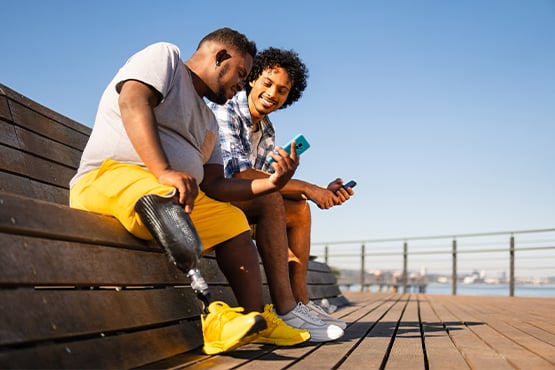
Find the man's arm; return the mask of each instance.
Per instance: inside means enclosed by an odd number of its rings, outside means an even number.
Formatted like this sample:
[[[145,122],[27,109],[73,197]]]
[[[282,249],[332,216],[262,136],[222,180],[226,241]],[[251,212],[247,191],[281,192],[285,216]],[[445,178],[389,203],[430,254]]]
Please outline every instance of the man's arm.
[[[203,191],[212,198],[224,201],[235,201],[248,200],[257,196],[277,191],[285,186],[290,180],[298,166],[299,161],[294,147],[290,156],[281,148],[277,148],[279,155],[273,155],[276,161],[272,166],[275,172],[272,174],[255,178],[225,178],[222,164],[206,164],[204,167],[204,178],[200,186]]]
[[[190,175],[173,170],[162,147],[157,128],[157,124],[153,109],[159,104],[160,96],[153,88],[141,82],[133,80],[123,82],[119,96],[119,104],[122,121],[128,136],[133,146],[148,169],[158,180],[162,184],[175,187],[179,192],[179,202],[184,205],[185,212],[190,213],[198,191],[195,179]]]
[[[336,205],[339,205],[347,201],[354,192],[350,189],[342,189],[343,180],[339,179],[332,181],[326,188],[301,180],[295,179],[291,179],[280,191],[283,197],[292,200],[310,200],[316,204],[320,209],[328,209]],[[251,168],[250,168],[233,175],[234,177],[240,179],[258,179],[270,177],[269,173]]]

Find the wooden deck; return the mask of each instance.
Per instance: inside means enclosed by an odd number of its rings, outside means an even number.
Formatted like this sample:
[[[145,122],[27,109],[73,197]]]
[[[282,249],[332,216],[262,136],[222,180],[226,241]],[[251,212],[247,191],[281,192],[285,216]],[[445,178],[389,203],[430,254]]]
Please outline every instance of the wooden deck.
[[[223,356],[204,356],[200,349],[181,358],[173,358],[172,363],[158,364],[169,368],[220,369],[240,368],[245,369],[400,369],[555,369],[555,298],[486,297],[388,293],[359,293],[348,292],[344,294],[353,304],[342,308],[333,314],[349,322],[345,335],[340,341],[323,344],[305,344],[291,348],[281,348],[251,344]]]

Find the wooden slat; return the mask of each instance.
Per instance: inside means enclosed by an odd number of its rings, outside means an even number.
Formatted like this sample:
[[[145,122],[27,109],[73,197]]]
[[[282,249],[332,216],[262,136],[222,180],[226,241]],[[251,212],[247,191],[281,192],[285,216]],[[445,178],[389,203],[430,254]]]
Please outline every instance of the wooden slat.
[[[71,124],[69,119],[60,119],[60,116],[55,114],[51,111],[43,108],[42,114],[33,109],[23,105],[19,102],[8,100],[14,123],[20,127],[24,127],[43,136],[58,142],[72,146],[77,149],[82,151],[88,139],[88,134],[84,134],[82,130],[90,132],[90,129],[86,130],[85,126],[76,131],[76,126],[83,126],[75,123]],[[36,104],[31,104],[34,108],[38,108]],[[54,120],[58,117],[59,121]]]
[[[33,180],[29,180],[34,194],[34,198],[40,200],[50,202],[67,206],[69,203],[69,191],[66,186],[62,187],[53,185],[40,182]]]
[[[0,169],[10,172],[42,182],[54,185],[61,187],[68,188],[69,182],[75,173],[74,169],[53,162],[6,146],[0,146],[0,154],[2,158],[0,161]]]
[[[465,362],[464,357],[458,350],[450,338],[443,323],[439,319],[433,309],[428,298],[424,297],[420,299],[420,313],[425,340],[426,353],[429,369],[435,369],[440,370],[449,368],[464,369],[469,365]]]
[[[308,280],[311,284],[318,285],[324,285],[335,284],[338,282],[337,281],[334,275],[329,273],[330,272],[323,272],[319,271],[309,270],[307,273],[307,282]]]
[[[9,109],[7,98],[2,94],[1,84],[0,86],[0,117],[1,119],[10,120],[12,119]]]
[[[16,133],[15,128],[13,125],[1,119],[0,120],[0,144],[5,144],[6,146],[10,146],[14,148],[19,148],[19,144]]]
[[[22,196],[26,196],[30,197],[35,198],[35,189],[31,183],[28,178],[19,176],[17,175],[0,171],[0,193],[9,193]],[[2,151],[2,147],[0,144],[0,156]]]
[[[425,368],[425,361],[421,335],[418,303],[414,295],[408,295],[407,302],[395,334],[395,339],[392,346],[386,366],[394,369],[419,368]]]
[[[65,116],[42,105],[30,99],[19,93],[0,83],[0,95],[6,96],[9,100],[18,102],[22,106],[32,110],[44,116],[48,117],[64,126],[80,132],[86,135],[90,135],[91,129]]]
[[[503,353],[506,360],[512,365],[518,368],[551,369],[555,366],[555,361],[551,355],[555,349],[553,346],[539,342],[534,338],[512,328],[504,323],[504,315],[497,307],[480,304],[471,301],[470,304],[460,305],[449,304],[449,310],[468,326],[469,330],[479,337],[488,347],[499,353]],[[534,352],[530,352],[526,347],[528,345],[536,349]]]
[[[74,174],[79,166],[82,151],[71,147],[66,144],[62,144],[58,142],[39,135],[29,130],[17,127],[16,132],[20,146],[20,149],[28,153],[32,153],[36,156],[49,161],[55,162],[71,169]],[[67,139],[69,143],[80,140],[83,135],[79,133],[77,137],[71,137]],[[64,183],[67,188],[69,183]],[[75,131],[68,133],[72,135]]]
[[[332,271],[331,270],[329,266],[324,263],[316,261],[311,260],[310,262],[309,260],[308,269],[310,271],[316,271],[328,273]]]
[[[313,285],[307,284],[307,290],[310,297],[314,299],[319,299],[339,296],[341,293],[337,285]]]
[[[181,284],[188,284],[188,278],[172,264],[169,264],[166,256],[161,250],[147,251],[102,246],[9,234],[0,234],[0,260],[4,263],[0,273],[0,285],[7,286],[68,285],[84,287],[109,285],[114,286],[174,285]]]
[[[0,327],[2,328],[1,345],[25,344],[55,338],[64,338],[122,331],[129,331],[163,323],[169,324],[180,320],[195,319],[200,313],[199,305],[190,288],[174,289],[165,289],[109,290],[0,290],[0,311],[7,314],[0,315]]]
[[[137,332],[131,332],[113,336],[107,335],[59,343],[42,343],[34,347],[13,348],[0,351],[0,368],[50,369],[111,369],[134,368],[197,349],[202,345],[202,338],[199,320],[182,322],[170,327],[155,328]]]
[[[70,241],[75,241],[93,244],[118,246],[136,249],[160,249],[154,242],[146,242],[130,235],[115,218],[90,212],[73,209],[65,206],[19,196],[7,193],[0,193],[0,232],[19,234]]]

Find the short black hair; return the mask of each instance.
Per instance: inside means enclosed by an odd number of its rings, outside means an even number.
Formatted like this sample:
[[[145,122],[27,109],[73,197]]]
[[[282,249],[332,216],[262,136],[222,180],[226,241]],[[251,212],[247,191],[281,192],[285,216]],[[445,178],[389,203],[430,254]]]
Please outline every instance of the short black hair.
[[[230,45],[237,49],[241,54],[245,55],[249,54],[254,58],[257,52],[257,48],[255,42],[250,40],[243,34],[237,31],[227,27],[225,27],[216,30],[206,35],[199,43],[197,49],[205,42],[208,41],[220,42],[224,44]]]
[[[278,66],[285,69],[291,81],[292,86],[286,101],[279,109],[285,108],[290,105],[299,100],[307,86],[308,70],[296,52],[292,50],[286,50],[270,47],[258,53],[254,59],[252,68],[246,80],[245,89],[249,95],[251,90],[250,82],[254,81],[261,76],[264,70]]]

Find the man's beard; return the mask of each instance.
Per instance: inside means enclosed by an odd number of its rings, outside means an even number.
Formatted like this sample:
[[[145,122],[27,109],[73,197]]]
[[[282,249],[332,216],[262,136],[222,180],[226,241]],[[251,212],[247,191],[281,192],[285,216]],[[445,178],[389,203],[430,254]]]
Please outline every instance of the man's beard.
[[[211,99],[214,103],[222,105],[226,103],[228,99],[226,95],[226,89],[221,85],[220,84],[218,90],[213,92],[214,94],[213,99]],[[229,69],[229,65],[225,64],[220,70],[218,76],[218,82],[221,80],[228,70]]]

